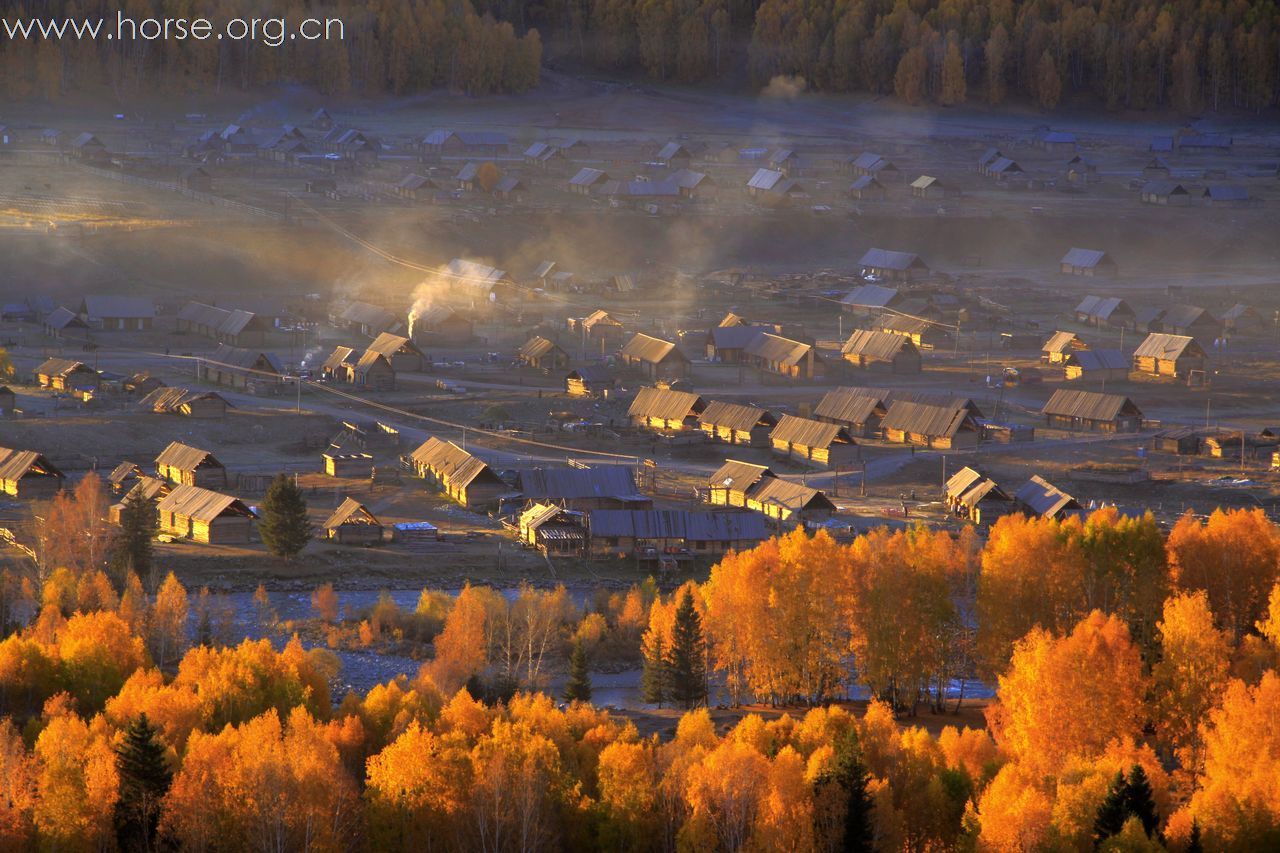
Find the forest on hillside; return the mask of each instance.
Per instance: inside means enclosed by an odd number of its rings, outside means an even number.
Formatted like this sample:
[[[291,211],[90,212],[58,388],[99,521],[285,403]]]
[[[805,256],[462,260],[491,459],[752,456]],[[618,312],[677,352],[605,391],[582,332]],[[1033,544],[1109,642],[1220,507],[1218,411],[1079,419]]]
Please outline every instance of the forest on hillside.
[[[1228,109],[1259,111],[1274,104],[1280,89],[1280,6],[1271,0],[722,0],[402,0],[244,3],[216,0],[132,0],[126,10],[136,18],[204,15],[217,22],[230,16],[337,17],[345,22],[345,40],[269,47],[261,43],[199,42],[90,42],[0,43],[6,94],[11,98],[56,97],[102,79],[118,92],[247,89],[281,81],[313,85],[326,94],[401,94],[442,87],[473,94],[525,91],[537,85],[544,59],[613,75],[683,83],[722,81],[763,86],[779,76],[800,78],[812,90],[893,94],[908,103],[1030,102],[1050,110],[1065,100],[1097,104],[1108,109],[1173,109],[1187,114]],[[100,2],[26,4],[39,15],[114,15],[116,10]],[[12,6],[5,16],[25,14]]]

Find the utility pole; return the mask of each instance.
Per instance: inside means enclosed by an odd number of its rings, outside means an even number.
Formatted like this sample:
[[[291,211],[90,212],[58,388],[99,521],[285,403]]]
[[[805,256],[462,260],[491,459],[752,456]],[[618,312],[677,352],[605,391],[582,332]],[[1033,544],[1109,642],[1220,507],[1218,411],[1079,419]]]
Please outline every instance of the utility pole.
[[[300,399],[302,379],[301,376],[295,377],[296,396],[295,413],[299,415],[301,411],[300,406]]]

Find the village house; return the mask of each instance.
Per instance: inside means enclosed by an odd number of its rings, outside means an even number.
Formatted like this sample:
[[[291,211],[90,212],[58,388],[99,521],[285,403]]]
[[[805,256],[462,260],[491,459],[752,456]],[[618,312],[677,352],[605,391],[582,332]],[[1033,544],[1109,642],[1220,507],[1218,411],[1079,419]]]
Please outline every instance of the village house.
[[[585,512],[571,511],[552,503],[535,503],[521,512],[518,521],[519,538],[523,545],[534,548],[549,556],[579,556],[585,554],[587,547],[587,529]]]
[[[664,144],[654,157],[654,162],[669,168],[688,168],[692,162],[692,154],[682,143],[671,141]]]
[[[1250,196],[1247,186],[1236,185],[1211,184],[1203,190],[1201,197],[1212,207],[1243,207],[1252,206],[1258,201]]]
[[[114,494],[120,494],[129,491],[143,476],[141,468],[135,463],[127,461],[122,461],[108,474],[106,481]]]
[[[880,423],[888,409],[881,396],[868,389],[842,387],[827,392],[813,410],[813,417],[818,420],[843,426],[855,437],[875,437],[879,432]]]
[[[637,333],[622,349],[619,354],[623,364],[629,368],[639,371],[641,375],[652,380],[667,380],[687,377],[691,366],[689,360],[675,344],[643,333]]]
[[[770,446],[770,432],[777,423],[776,417],[767,410],[747,405],[712,400],[699,417],[700,428],[711,439],[733,445],[743,445],[762,448]]]
[[[965,467],[950,477],[945,484],[945,503],[949,512],[980,526],[989,526],[1001,517],[1015,510],[1014,499],[1001,489],[995,481],[973,468]]]
[[[659,559],[664,556],[677,559],[695,556],[716,557],[732,550],[748,550],[771,536],[761,516],[747,512],[708,512],[673,510],[596,510],[589,514],[589,552],[595,557],[632,556],[642,559]]]
[[[929,273],[929,267],[914,253],[873,248],[864,253],[858,263],[863,275],[873,275],[888,280],[913,280]]]
[[[512,175],[502,175],[494,184],[491,191],[493,196],[500,200],[520,203],[528,192],[528,187],[519,178]]]
[[[755,340],[763,335],[770,327],[747,324],[746,325],[716,326],[707,331],[706,356],[708,360],[727,364],[745,363],[747,350]]]
[[[903,303],[902,313],[892,313],[884,315],[875,323],[875,331],[883,332],[904,337],[911,341],[918,350],[931,350],[947,346],[951,343],[951,335],[944,326],[934,320],[911,313],[913,309]],[[913,310],[928,310],[922,307]]]
[[[475,338],[473,321],[448,306],[438,305],[427,308],[421,312],[411,311],[409,315],[409,333],[411,340],[420,347],[462,345],[471,342]]]
[[[842,347],[842,354],[845,360],[859,368],[884,370],[893,373],[919,373],[922,368],[922,358],[919,350],[909,337],[888,332],[856,329]]]
[[[767,466],[727,459],[708,481],[706,499],[709,504],[721,506],[746,508],[749,494],[766,481],[776,479],[777,475]]]
[[[215,544],[247,543],[252,540],[258,518],[245,503],[234,497],[192,485],[178,485],[157,503],[160,533],[204,543]]]
[[[376,391],[393,391],[396,386],[396,371],[389,358],[381,353],[368,348],[348,370],[349,382],[353,385]]]
[[[569,371],[565,379],[566,393],[573,397],[609,397],[617,385],[617,380],[610,368],[604,365],[589,365]]]
[[[105,144],[92,133],[84,132],[73,139],[70,148],[71,155],[76,158],[88,161],[104,161],[110,156]]]
[[[142,297],[118,296],[87,296],[81,301],[78,312],[80,317],[92,327],[105,330],[129,330],[136,331],[149,330],[152,326],[156,311],[154,303]]]
[[[551,340],[541,336],[533,336],[520,349],[517,356],[520,363],[525,366],[548,371],[561,369],[567,366],[570,360],[569,354],[562,348]]]
[[[687,169],[681,169],[671,173],[665,181],[677,188],[680,197],[693,200],[715,197],[716,191],[716,183],[709,175]]]
[[[812,345],[768,333],[760,333],[743,350],[743,360],[764,372],[793,379],[810,380],[821,378],[825,373],[825,363]]]
[[[628,410],[628,417],[633,424],[653,430],[667,432],[698,428],[698,419],[708,405],[700,396],[691,392],[647,387],[639,389]]]
[[[1222,313],[1221,318],[1224,331],[1236,334],[1257,334],[1263,332],[1267,325],[1261,314],[1250,306],[1240,303],[1236,303]]]
[[[819,523],[830,519],[837,508],[824,492],[805,485],[776,477],[762,478],[746,497],[746,508],[773,520],[779,525],[786,523]]]
[[[99,387],[100,379],[98,372],[82,362],[70,359],[58,358],[50,358],[40,364],[33,372],[34,378],[41,387],[59,391],[69,391],[79,389],[90,389],[95,390]]]
[[[1071,248],[1063,257],[1060,262],[1060,271],[1065,274],[1089,277],[1105,276],[1114,277],[1117,273],[1117,268],[1114,262],[1105,251],[1089,249]]]
[[[65,482],[65,475],[40,452],[0,447],[0,493],[17,498],[41,500],[51,498],[61,490]]]
[[[774,455],[804,464],[822,468],[847,468],[862,458],[860,451],[850,433],[840,425],[791,415],[783,415],[770,434],[770,441]]]
[[[984,174],[995,179],[999,183],[1012,183],[1026,178],[1025,170],[1012,158],[1001,156],[986,165]]]
[[[1189,191],[1180,183],[1164,180],[1151,180],[1143,185],[1140,192],[1140,197],[1143,204],[1166,206],[1186,206],[1191,204],[1191,196]]]
[[[431,437],[411,453],[408,460],[418,476],[433,483],[453,500],[470,509],[493,506],[512,490],[486,463],[455,444]]]
[[[1138,346],[1133,355],[1133,370],[1144,374],[1177,378],[1186,378],[1194,372],[1204,372],[1207,358],[1205,351],[1193,337],[1164,333],[1152,333]]]
[[[1072,332],[1066,331],[1056,331],[1041,348],[1041,361],[1050,364],[1064,364],[1073,353],[1090,349],[1089,345]]]
[[[970,410],[960,405],[940,405],[904,400],[891,401],[881,424],[884,436],[889,442],[917,445],[939,449],[956,449],[976,447],[980,441],[981,431],[975,418]]]
[[[1165,310],[1159,321],[1159,329],[1154,330],[1173,334],[1190,336],[1206,339],[1213,339],[1220,336],[1223,324],[1205,309],[1190,305],[1174,305]]]
[[[1038,475],[1033,475],[1025,485],[1018,489],[1014,496],[1014,500],[1019,510],[1030,516],[1048,519],[1061,519],[1074,512],[1079,512],[1082,508],[1075,498],[1051,484]]]
[[[784,175],[791,176],[793,171],[798,168],[799,162],[799,158],[793,149],[787,148],[780,148],[770,153],[767,161],[769,168],[782,172]]]
[[[509,152],[510,140],[506,133],[494,131],[456,131],[449,129],[436,129],[421,140],[420,147],[424,154],[436,156],[500,156]]]
[[[367,348],[366,353],[376,353],[386,358],[392,368],[397,372],[422,372],[426,367],[426,358],[422,350],[409,338],[383,331]]]
[[[890,161],[881,155],[871,152],[865,152],[846,161],[845,165],[847,170],[856,176],[868,176],[873,177],[883,183],[888,180],[896,180],[900,175],[899,169]]]
[[[209,382],[234,388],[247,388],[283,382],[284,369],[275,354],[221,344],[210,357],[200,359],[197,363],[199,377]]]
[[[347,496],[321,526],[327,539],[341,544],[366,546],[381,544],[384,540],[384,526],[365,505]]]
[[[520,470],[516,483],[516,490],[522,500],[539,503],[552,503],[568,509],[577,510],[648,508],[653,505],[652,499],[639,492],[633,468],[625,465],[600,464],[581,468],[533,468]]]
[[[83,341],[87,341],[89,337],[89,325],[74,312],[67,308],[59,306],[47,314],[42,323],[43,332],[46,336],[56,340],[74,339]]]
[[[121,515],[129,502],[140,500],[150,502],[157,502],[169,494],[173,490],[173,485],[164,480],[146,475],[139,474],[133,481],[123,484],[129,487],[120,501],[109,507],[108,512],[108,519],[113,524],[119,525],[121,521]]]
[[[1185,426],[1164,431],[1155,436],[1152,441],[1152,450],[1157,452],[1188,456],[1197,455],[1201,452],[1202,433],[1197,427]]]
[[[582,318],[569,318],[567,322],[568,330],[580,336],[586,351],[603,354],[616,349],[621,345],[624,334],[624,324],[603,310],[597,310]]]
[[[351,383],[351,370],[358,359],[353,347],[338,345],[320,366],[320,374],[326,380],[334,382]]]
[[[225,467],[211,452],[187,445],[174,440],[162,450],[155,460],[157,476],[175,485],[188,485],[206,488],[226,488],[228,484],[228,475]]]
[[[1047,426],[1057,429],[1113,433],[1137,432],[1141,429],[1143,417],[1141,410],[1126,396],[1071,389],[1057,389],[1040,411],[1045,416]]]
[[[1098,170],[1099,164],[1090,157],[1078,154],[1066,162],[1066,176],[1069,183],[1078,184],[1093,182],[1099,180]]]
[[[758,168],[746,184],[748,196],[755,200],[778,205],[785,204],[794,198],[805,195],[805,189],[794,179],[786,177],[782,172],[765,168]]]
[[[403,324],[389,310],[364,302],[356,301],[348,304],[336,318],[335,326],[356,331],[365,337],[374,338],[386,331],[397,335],[403,328]]]
[[[861,201],[883,201],[886,196],[886,189],[874,176],[864,175],[854,179],[850,184],[846,192],[850,197]]]
[[[1128,379],[1131,361],[1124,352],[1114,349],[1090,349],[1069,353],[1063,365],[1065,379],[1071,381],[1077,380],[1094,381],[1124,381]]]
[[[1079,141],[1074,133],[1062,131],[1045,131],[1036,139],[1036,147],[1049,151],[1074,151]]]
[[[1122,298],[1089,295],[1074,308],[1077,321],[1099,327],[1108,326],[1117,328],[1132,329],[1136,328],[1136,312]]]
[[[142,398],[138,404],[142,410],[162,414],[174,414],[195,419],[222,419],[230,405],[225,398],[213,391],[193,390],[177,386],[157,388]]]
[[[274,324],[266,318],[246,310],[221,308],[198,302],[188,302],[177,314],[176,324],[178,331],[192,333],[234,346],[265,346],[268,334],[274,329]]]
[[[431,178],[422,175],[411,173],[402,178],[394,187],[394,192],[396,196],[409,201],[422,202],[432,200],[440,188]]]
[[[856,315],[869,316],[877,316],[886,309],[896,306],[903,301],[900,291],[896,288],[875,284],[863,284],[856,288],[847,295],[841,299],[842,308]]]
[[[603,170],[587,167],[583,167],[568,180],[568,188],[570,192],[581,195],[589,195],[595,190],[611,180],[610,176]]]

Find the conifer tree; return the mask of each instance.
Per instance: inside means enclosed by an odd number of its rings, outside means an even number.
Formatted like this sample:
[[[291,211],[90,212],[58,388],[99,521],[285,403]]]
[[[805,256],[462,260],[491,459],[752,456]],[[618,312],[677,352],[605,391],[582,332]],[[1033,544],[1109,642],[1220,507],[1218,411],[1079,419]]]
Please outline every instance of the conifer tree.
[[[675,615],[669,660],[671,699],[688,709],[704,704],[707,697],[705,643],[700,616],[694,606],[691,590],[686,588]]]
[[[1131,770],[1124,792],[1124,803],[1128,817],[1138,817],[1147,836],[1152,838],[1160,822],[1150,782],[1142,766],[1135,764]]]
[[[1129,816],[1126,799],[1127,783],[1123,772],[1117,772],[1099,809],[1094,824],[1094,843],[1096,847],[1106,840],[1120,833]]]
[[[307,506],[301,491],[288,474],[280,474],[272,482],[262,503],[262,517],[258,526],[261,538],[273,555],[290,560],[304,548],[311,535],[311,529],[307,514]]]
[[[570,661],[570,678],[565,690],[564,699],[568,702],[590,702],[592,689],[586,653],[582,643],[577,641],[574,646]]]
[[[117,842],[122,851],[150,851],[159,849],[156,832],[162,801],[171,786],[173,775],[168,763],[165,746],[159,738],[159,728],[151,724],[143,712],[126,729],[123,741],[116,751],[116,763],[120,787],[115,816]]]
[[[862,759],[859,745],[853,732],[848,732],[839,745],[833,776],[835,780],[845,791],[845,810],[843,830],[843,843],[840,849],[848,853],[871,853],[875,848],[874,842],[873,805],[868,789],[869,773]]]
[[[650,647],[644,648],[644,654],[641,684],[642,700],[647,703],[655,704],[660,707],[670,698],[668,666],[661,637],[655,637]]]
[[[136,492],[126,499],[120,515],[120,528],[112,543],[110,566],[113,573],[124,580],[131,571],[140,577],[149,577],[151,573],[153,553],[153,540],[159,527],[155,500]]]

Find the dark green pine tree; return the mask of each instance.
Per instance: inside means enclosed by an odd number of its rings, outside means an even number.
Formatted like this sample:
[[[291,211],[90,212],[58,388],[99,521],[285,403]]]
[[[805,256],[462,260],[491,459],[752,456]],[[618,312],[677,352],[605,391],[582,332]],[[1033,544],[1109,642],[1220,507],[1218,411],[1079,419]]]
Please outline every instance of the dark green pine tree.
[[[143,851],[147,853],[160,848],[156,834],[162,799],[169,790],[172,780],[172,773],[167,759],[165,746],[159,738],[159,729],[151,724],[144,712],[126,728],[123,742],[117,749],[116,765],[119,774],[120,794],[115,813],[115,822],[118,845],[122,851]]]
[[[1159,815],[1149,780],[1143,768],[1136,764],[1132,768],[1124,791],[1124,803],[1128,816],[1137,817],[1141,823],[1145,833],[1149,838],[1155,836],[1159,823]]]
[[[664,646],[660,638],[655,638],[652,648],[645,649],[641,682],[642,701],[661,707],[670,697],[668,666]]]
[[[259,533],[264,543],[273,555],[290,560],[302,550],[311,537],[311,528],[307,515],[307,505],[301,491],[288,474],[280,474],[271,482],[262,504],[262,517],[258,525]]]
[[[1116,774],[1096,815],[1094,826],[1094,844],[1095,848],[1107,839],[1120,833],[1130,815],[1127,805],[1127,783],[1123,771]]]
[[[570,677],[564,693],[564,699],[568,702],[589,702],[592,694],[592,688],[588,666],[587,656],[583,645],[580,641],[575,643],[570,660]]]
[[[1187,846],[1184,853],[1203,853],[1203,846],[1201,836],[1201,830],[1198,821],[1193,819],[1190,835]]]
[[[155,500],[144,496],[140,493],[132,493],[125,501],[120,516],[120,528],[113,540],[110,555],[110,566],[114,574],[123,582],[131,570],[141,578],[150,577],[153,554],[153,541],[158,529],[158,519]]]
[[[839,848],[847,853],[870,853],[874,850],[873,803],[867,789],[869,776],[854,735],[850,731],[837,758],[836,777],[846,795],[843,845]]]
[[[695,609],[691,591],[686,589],[676,611],[668,660],[672,702],[691,708],[704,704],[707,697],[705,645],[700,616]]]

